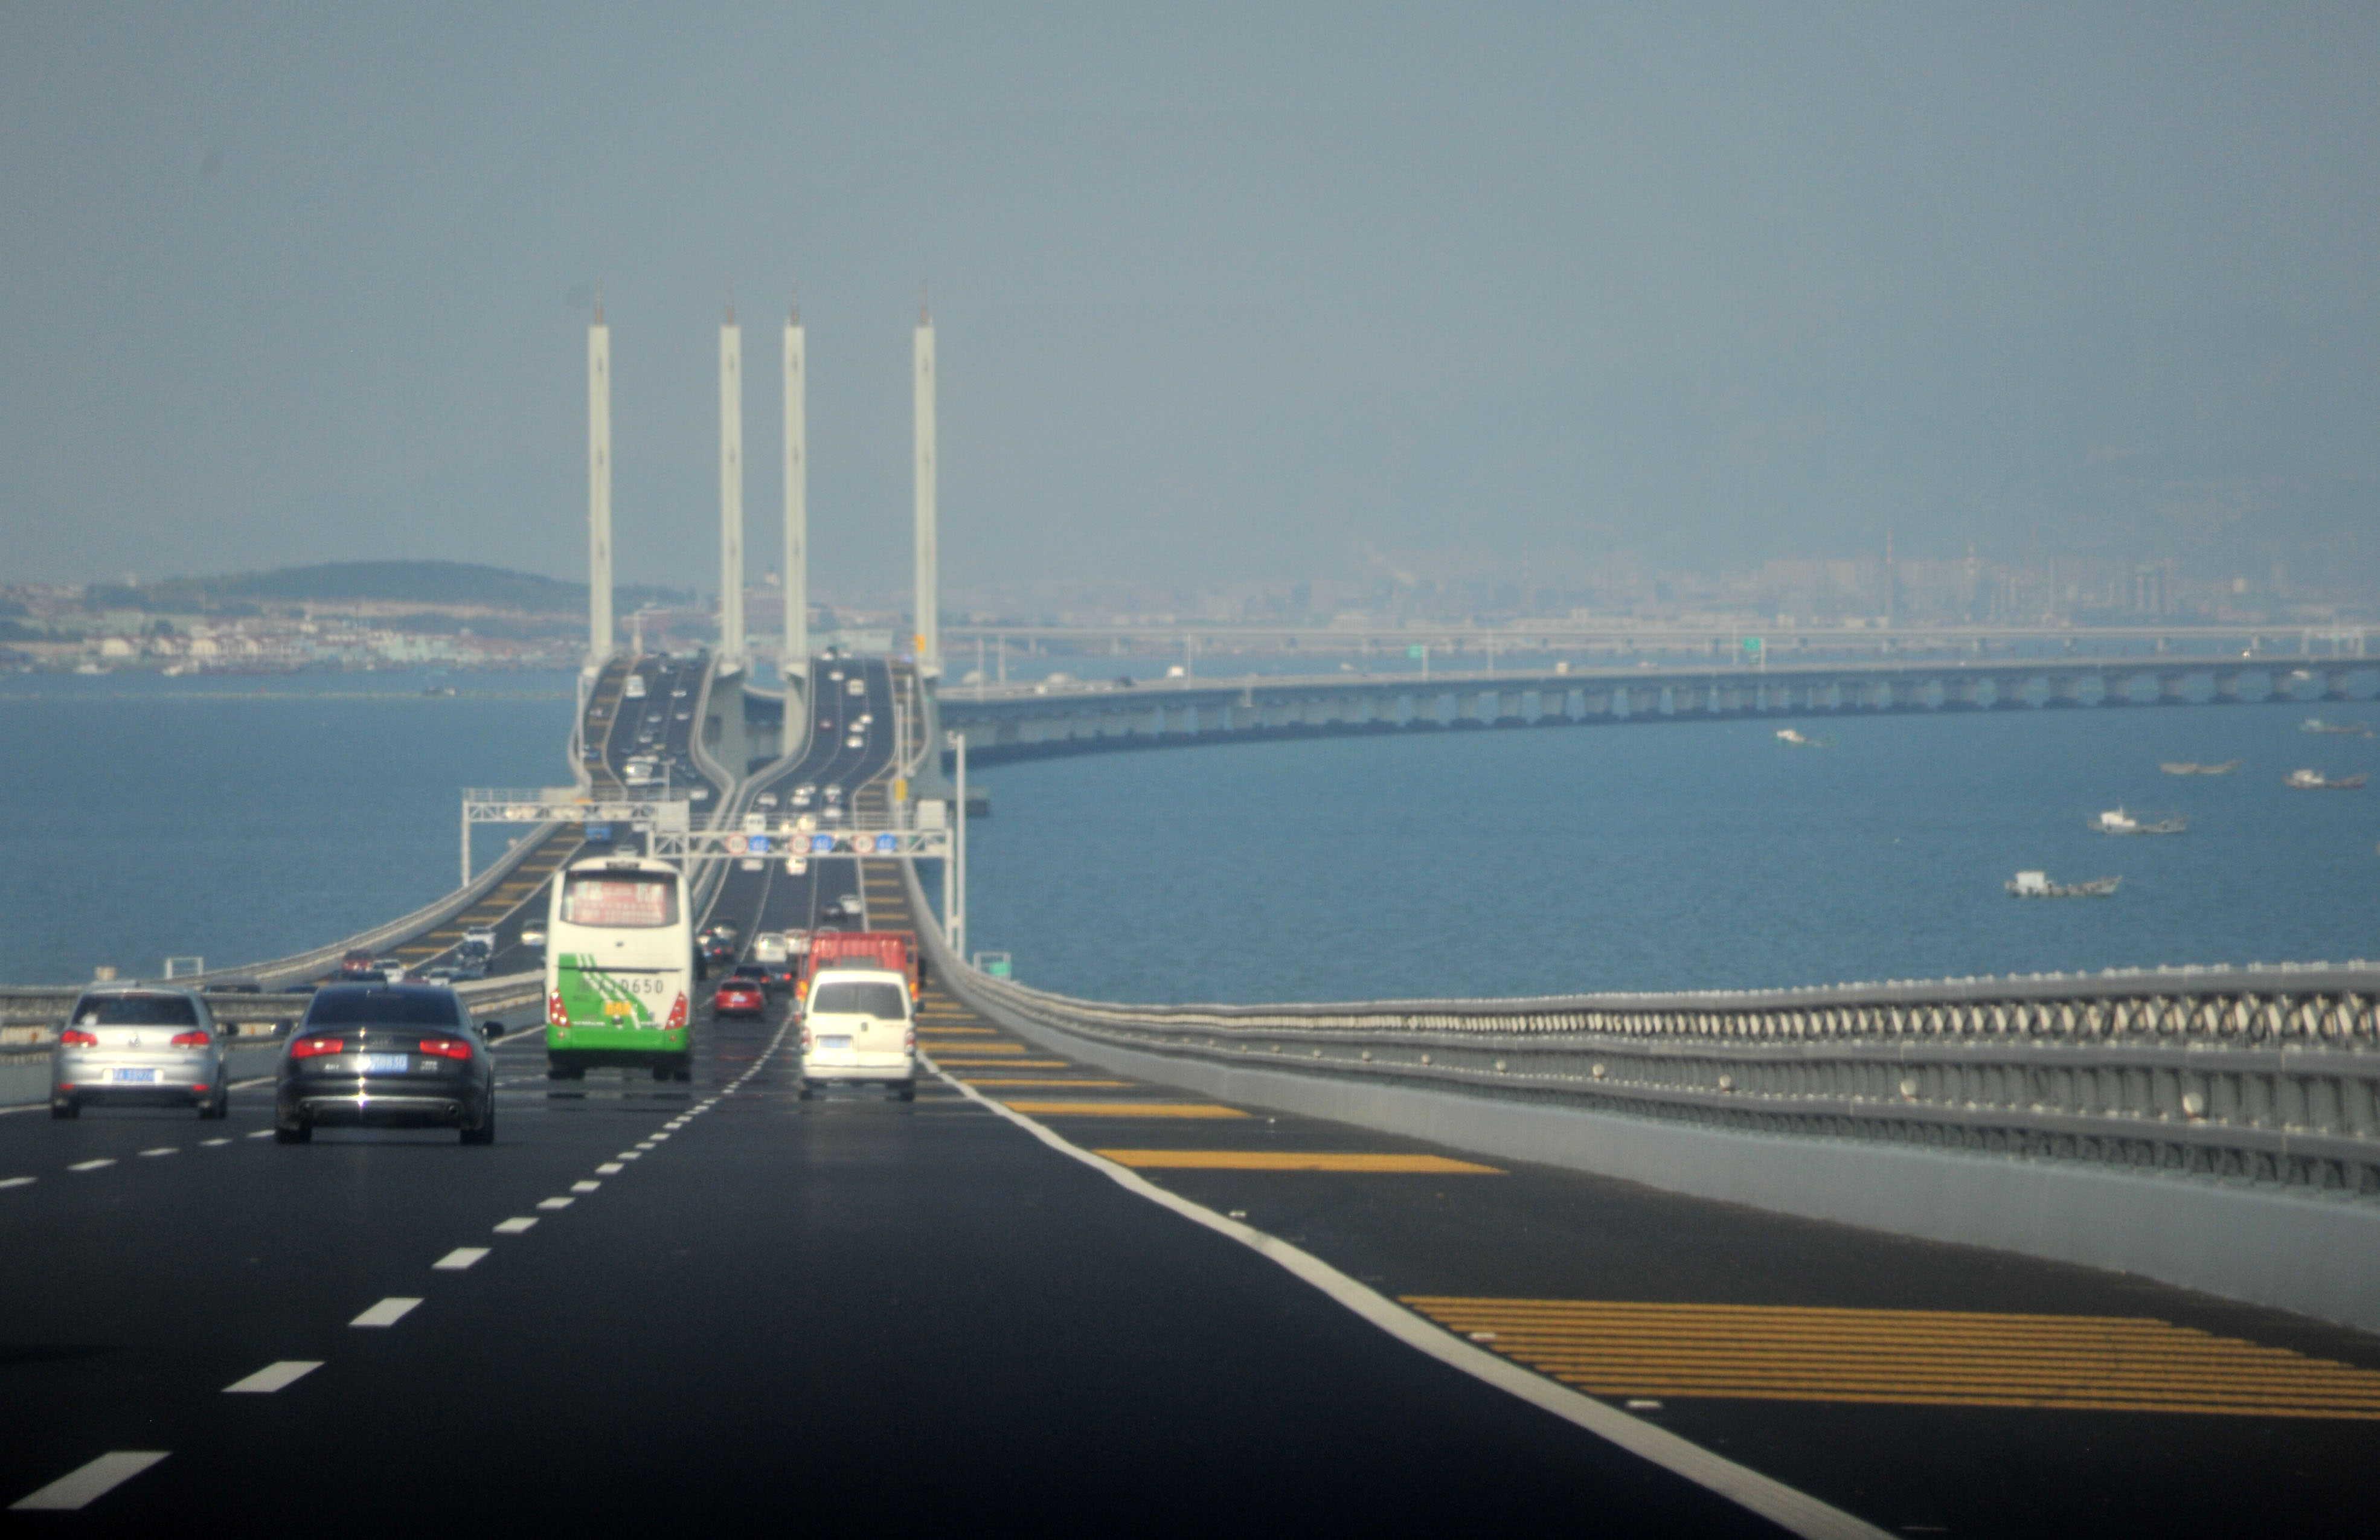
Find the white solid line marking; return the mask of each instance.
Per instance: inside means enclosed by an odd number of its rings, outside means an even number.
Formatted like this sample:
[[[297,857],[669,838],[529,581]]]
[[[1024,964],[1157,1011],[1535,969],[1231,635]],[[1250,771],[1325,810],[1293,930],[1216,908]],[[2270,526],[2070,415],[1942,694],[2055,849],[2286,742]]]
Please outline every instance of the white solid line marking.
[[[618,1160],[601,1164],[594,1169],[599,1175],[617,1175],[626,1168]]]
[[[226,1394],[268,1394],[276,1392],[320,1367],[322,1361],[278,1361],[225,1388]]]
[[[556,1196],[540,1200],[537,1207],[546,1210],[557,1210],[565,1208],[575,1203],[576,1199],[568,1196]]]
[[[491,1253],[487,1247],[457,1247],[431,1265],[434,1270],[466,1270]]]
[[[260,1139],[273,1137],[274,1130],[268,1128],[249,1134],[245,1137],[250,1139]]]
[[[166,1458],[169,1451],[110,1451],[10,1505],[13,1510],[72,1510],[81,1509],[118,1485]]]
[[[231,1145],[234,1141],[227,1137],[217,1137],[202,1140],[200,1143],[202,1147],[208,1147]]]
[[[0,1189],[12,1188],[33,1183],[36,1180],[32,1177],[14,1177],[0,1180]]]
[[[577,1194],[587,1194],[600,1190],[601,1182],[590,1180],[582,1180],[572,1184],[571,1192]]]
[[[419,1297],[389,1297],[382,1300],[358,1316],[349,1323],[352,1328],[386,1328],[394,1325],[423,1302]]]
[[[1026,1130],[1047,1146],[1106,1175],[1126,1190],[1250,1248],[1396,1340],[1671,1472],[1808,1540],[1888,1540],[1888,1533],[1806,1493],[1727,1459],[1674,1433],[1570,1388],[1443,1329],[1302,1249],[1158,1186],[1132,1170],[1072,1144],[1049,1128],[948,1075],[921,1054],[925,1065],[966,1097]]]
[[[115,1164],[114,1158],[102,1158],[84,1161],[71,1165],[67,1169],[71,1171],[88,1171],[101,1169]]]
[[[142,1150],[138,1153],[144,1158],[152,1158],[179,1153],[179,1146],[161,1146]]]
[[[511,1235],[524,1233],[538,1224],[538,1219],[533,1217],[514,1217],[500,1222],[492,1228],[495,1233]]]

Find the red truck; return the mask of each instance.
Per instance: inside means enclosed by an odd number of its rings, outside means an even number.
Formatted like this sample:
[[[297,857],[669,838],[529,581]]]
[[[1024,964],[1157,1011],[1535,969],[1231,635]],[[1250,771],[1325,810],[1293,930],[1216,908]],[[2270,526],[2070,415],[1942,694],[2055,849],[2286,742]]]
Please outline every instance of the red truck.
[[[796,1009],[807,998],[811,979],[819,969],[838,966],[879,967],[906,975],[913,1002],[921,993],[922,964],[915,933],[907,930],[848,931],[821,930],[813,934],[808,952],[800,960],[801,969],[795,988]]]

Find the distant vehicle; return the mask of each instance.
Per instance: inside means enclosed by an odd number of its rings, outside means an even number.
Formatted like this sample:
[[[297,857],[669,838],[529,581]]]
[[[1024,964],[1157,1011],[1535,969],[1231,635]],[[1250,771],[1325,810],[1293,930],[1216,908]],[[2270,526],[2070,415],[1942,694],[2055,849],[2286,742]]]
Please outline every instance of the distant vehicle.
[[[639,756],[629,758],[624,766],[623,778],[625,783],[631,785],[648,784],[660,778],[659,769],[651,758]]]
[[[845,741],[845,747],[851,749],[859,749],[865,747],[866,740],[864,734],[855,732],[848,736]]]
[[[339,973],[342,979],[358,980],[373,979],[379,977],[380,966],[377,955],[368,950],[348,951],[341,959]]]
[[[681,710],[674,713],[674,720],[679,721],[687,721],[691,720],[691,710]]]
[[[642,858],[603,858],[577,862],[564,871],[549,903],[546,976],[548,1073],[552,1079],[582,1079],[588,1068],[607,1065],[650,1068],[655,1080],[691,1079],[688,1025],[696,961],[683,875],[667,862]]]
[[[627,677],[624,690],[625,697],[630,699],[642,699],[647,694],[647,682],[642,674],[632,672]]]
[[[464,981],[480,979],[487,976],[487,965],[483,960],[467,956],[451,968],[452,976],[457,980]]]
[[[707,786],[698,785],[689,789],[688,794],[689,800],[695,802],[700,802],[709,800],[711,794],[710,790]]]
[[[760,932],[753,938],[752,954],[756,962],[762,964],[783,962],[793,954],[789,940],[783,932]]]
[[[854,967],[822,969],[813,976],[801,1034],[800,1096],[807,1100],[821,1086],[873,1084],[889,1087],[903,1100],[915,1099],[916,1036],[909,995],[898,973]]]
[[[491,952],[497,947],[498,934],[493,927],[472,927],[466,929],[463,935],[461,946],[463,950]]]
[[[690,693],[686,686],[680,685],[673,688],[671,692],[672,698],[684,698]]]
[[[256,979],[241,977],[210,981],[201,986],[201,992],[208,995],[229,994],[260,994],[264,992],[261,983]]]
[[[866,685],[864,678],[855,677],[846,682],[846,695],[853,697],[863,697],[866,693]]]
[[[856,720],[856,725],[861,727],[872,725],[872,712],[863,712]]]
[[[276,1076],[274,1134],[280,1144],[309,1143],[317,1126],[420,1126],[457,1128],[464,1144],[492,1145],[495,1132],[494,1067],[484,1040],[502,1034],[499,1023],[474,1029],[467,1008],[450,988],[337,986],[320,990],[283,1049]]]
[[[768,968],[766,964],[756,963],[747,963],[736,965],[730,977],[745,979],[759,985],[765,989],[768,986]]]
[[[424,982],[442,985],[450,985],[458,977],[458,971],[455,966],[443,964],[427,969],[421,976]]]
[[[757,806],[765,808],[775,808],[779,804],[779,797],[772,792],[761,792],[756,798]]]
[[[53,1049],[49,1109],[55,1119],[75,1119],[85,1105],[194,1106],[202,1119],[219,1120],[228,1115],[228,1087],[221,1036],[208,1004],[197,990],[171,986],[103,985],[85,989],[76,1001]]]
[[[742,831],[747,833],[759,833],[765,832],[767,829],[767,819],[764,814],[758,812],[747,812],[743,817]]]
[[[844,810],[839,804],[830,804],[821,809],[820,816],[823,820],[830,822],[839,822],[845,817]]]
[[[784,862],[784,868],[789,875],[804,875],[808,870],[807,860],[800,856],[787,856]]]
[[[731,976],[722,980],[715,992],[712,1004],[714,1016],[760,1016],[766,1014],[765,990],[757,979]]]
[[[830,783],[822,790],[822,799],[830,805],[840,803],[844,795],[844,790],[840,783]]]
[[[740,859],[738,863],[739,869],[749,872],[756,872],[764,869],[766,861],[756,857],[746,857]]]
[[[531,924],[524,928],[519,934],[519,944],[526,948],[542,950],[547,942],[547,930],[540,925]]]
[[[2285,779],[2284,784],[2293,789],[2313,790],[2318,789],[2347,790],[2362,788],[2367,783],[2367,774],[2360,773],[2335,779],[2326,777],[2319,771],[2312,769],[2300,769],[2290,772]]]
[[[830,680],[835,682],[842,682],[845,677],[844,672],[839,668],[831,671],[829,676]]]

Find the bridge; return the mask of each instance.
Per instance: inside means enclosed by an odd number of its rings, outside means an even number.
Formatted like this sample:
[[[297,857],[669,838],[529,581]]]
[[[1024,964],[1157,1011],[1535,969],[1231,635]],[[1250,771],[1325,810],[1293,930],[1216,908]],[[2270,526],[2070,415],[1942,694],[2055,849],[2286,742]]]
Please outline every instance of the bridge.
[[[919,867],[961,850],[959,794],[939,766],[953,732],[977,758],[1305,733],[2257,698],[2249,672],[2103,661],[1644,670],[989,688],[945,685],[929,630],[893,658],[785,653],[765,689],[729,614],[717,648],[674,658],[592,645],[564,785],[469,794],[462,880],[450,895],[371,931],[238,971],[257,990],[215,997],[243,1028],[227,1123],[140,1112],[43,1118],[47,1043],[72,989],[7,989],[0,1066],[0,1300],[13,1319],[0,1484],[11,1527],[143,1534],[188,1525],[394,1531],[457,1521],[547,1532],[858,1520],[889,1529],[1010,1521],[1065,1531],[1459,1532],[1554,1524],[1663,1534],[2351,1533],[2369,1528],[2380,1382],[2380,964],[1851,984],[1761,992],[1145,1008],[1069,999],[978,972],[948,936]],[[269,1137],[275,1031],[356,947],[426,970],[456,964],[466,927],[497,929],[496,958],[458,988],[480,1017],[530,1028],[540,1012],[536,927],[552,872],[582,851],[637,842],[689,862],[706,919],[756,930],[812,928],[832,913],[922,936],[929,964],[918,1039],[933,1073],[914,1103],[801,1097],[783,1002],[756,1023],[698,1017],[690,1082],[550,1073],[536,1030],[499,1039],[501,1142],[355,1132],[284,1148]],[[519,833],[486,869],[471,870],[472,817]],[[2361,676],[2313,670],[2273,688],[2352,697]],[[850,811],[827,819],[800,790],[832,785]]]

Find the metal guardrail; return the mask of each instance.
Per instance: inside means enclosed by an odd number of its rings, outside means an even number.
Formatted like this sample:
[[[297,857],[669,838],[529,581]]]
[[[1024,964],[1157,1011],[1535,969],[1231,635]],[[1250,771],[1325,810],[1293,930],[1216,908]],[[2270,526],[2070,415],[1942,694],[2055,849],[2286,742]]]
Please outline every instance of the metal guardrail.
[[[78,985],[0,988],[0,1057],[47,1052],[73,1003],[86,987]],[[311,995],[292,991],[287,993],[218,993],[206,997],[217,1022],[233,1025],[238,1037],[269,1037],[303,1015]],[[476,1018],[488,1020],[502,1012],[540,1005],[544,989],[541,970],[462,982],[454,987]]]
[[[2068,1162],[2145,1174],[2165,1173],[2380,1202],[2380,964],[1884,984],[1765,992],[1265,1006],[1134,1006],[1080,1000],[984,976],[929,936],[928,948],[944,983],[976,1009],[1110,1045],[1170,1057],[1800,1138],[1879,1142],[1959,1154]]]

